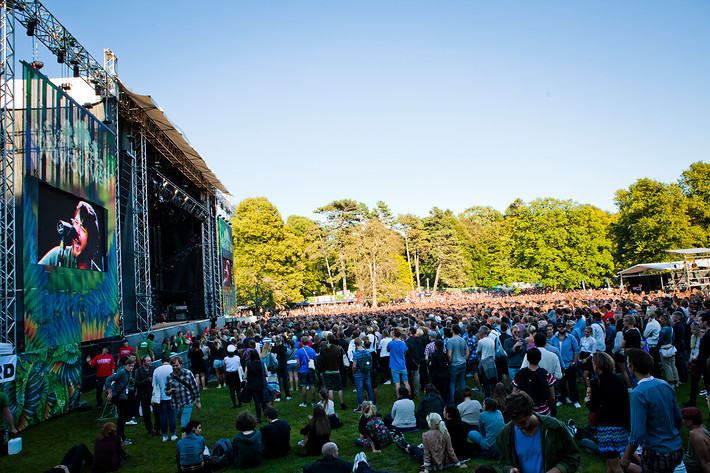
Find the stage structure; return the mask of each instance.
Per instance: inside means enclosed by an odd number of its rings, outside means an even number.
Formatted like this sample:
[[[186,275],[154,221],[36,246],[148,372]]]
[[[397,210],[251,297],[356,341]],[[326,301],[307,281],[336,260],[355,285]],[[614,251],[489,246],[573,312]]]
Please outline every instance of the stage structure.
[[[225,276],[231,269],[231,230],[227,223],[235,212],[226,189],[151,98],[131,92],[117,77],[117,57],[107,49],[101,66],[40,2],[0,0],[2,40],[0,96],[0,162],[4,173],[0,177],[0,247],[5,257],[0,260],[0,342],[11,343],[16,354],[16,377],[7,383],[0,379],[0,389],[8,394],[18,427],[23,428],[77,407],[84,370],[81,361],[101,343],[113,343],[124,335],[149,331],[168,306],[181,306],[194,319],[220,316],[228,306]],[[51,80],[40,72],[40,62],[22,63],[20,80],[15,48],[16,26],[48,49],[60,64],[66,64],[74,78]]]
[[[710,288],[710,249],[704,248],[692,248],[690,249],[667,250],[666,252],[671,256],[678,255],[682,255],[684,259],[679,271],[672,272],[668,285],[670,291],[682,291],[697,288],[706,291]]]
[[[684,260],[679,260],[660,263],[643,263],[634,265],[619,272],[622,287],[633,278],[639,289],[647,291],[657,289],[664,291],[683,291],[695,289],[706,291],[710,288],[710,249],[702,248],[685,249],[665,250],[670,256],[683,255]],[[657,284],[651,276],[658,276]],[[645,278],[647,283],[639,282]]]

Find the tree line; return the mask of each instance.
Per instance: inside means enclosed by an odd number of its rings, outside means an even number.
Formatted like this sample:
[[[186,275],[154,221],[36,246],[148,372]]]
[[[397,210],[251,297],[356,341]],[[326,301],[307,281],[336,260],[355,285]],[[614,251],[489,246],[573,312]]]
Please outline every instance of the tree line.
[[[645,178],[640,179],[615,194],[616,213],[609,213],[591,205],[551,198],[538,198],[528,203],[516,198],[503,213],[490,207],[474,205],[459,214],[433,207],[425,217],[409,214],[393,215],[386,203],[380,201],[372,208],[351,199],[335,200],[315,210],[316,218],[290,216],[285,223],[277,209],[265,198],[247,198],[239,204],[232,222],[234,249],[234,284],[238,304],[262,308],[284,307],[302,301],[308,296],[357,291],[374,305],[402,299],[408,292],[415,290],[473,287],[489,288],[517,282],[537,282],[560,289],[581,287],[582,280],[587,287],[601,287],[620,270],[635,263],[668,261],[667,249],[710,246],[708,231],[710,224],[710,164],[696,161],[675,182],[665,183]]]

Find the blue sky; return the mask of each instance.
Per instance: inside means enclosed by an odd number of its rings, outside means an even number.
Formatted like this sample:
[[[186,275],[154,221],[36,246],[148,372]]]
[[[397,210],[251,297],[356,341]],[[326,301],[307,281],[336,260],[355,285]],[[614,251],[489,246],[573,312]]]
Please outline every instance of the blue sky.
[[[99,61],[106,47],[119,56],[118,75],[135,92],[152,95],[230,191],[236,204],[246,197],[264,196],[277,206],[284,218],[293,214],[313,217],[313,210],[335,199],[350,198],[372,205],[382,199],[396,212],[426,216],[433,206],[460,212],[473,205],[490,205],[502,211],[517,197],[527,201],[540,197],[571,199],[615,212],[614,193],[644,176],[670,183],[694,161],[710,161],[710,3],[703,1],[384,1],[217,1],[209,2],[45,0],[44,4]],[[39,59],[50,65],[55,61],[40,45]],[[31,58],[31,49],[18,50],[18,58]]]

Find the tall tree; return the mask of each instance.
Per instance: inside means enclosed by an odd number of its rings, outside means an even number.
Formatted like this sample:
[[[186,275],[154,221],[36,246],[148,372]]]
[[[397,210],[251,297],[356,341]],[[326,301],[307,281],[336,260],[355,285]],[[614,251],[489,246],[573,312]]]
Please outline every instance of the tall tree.
[[[373,307],[377,307],[380,301],[390,301],[400,299],[406,294],[411,284],[411,274],[399,250],[400,245],[399,240],[395,232],[389,229],[377,218],[373,218],[360,225],[354,230],[350,248],[355,265],[358,288],[371,300]]]
[[[362,206],[356,201],[348,199],[343,199],[334,201],[327,205],[317,209],[315,212],[326,217],[326,221],[337,246],[338,257],[340,265],[340,275],[342,279],[343,294],[347,293],[347,279],[345,249],[351,235],[353,228],[361,221],[363,212],[367,212],[367,208]]]
[[[443,211],[434,207],[423,221],[429,244],[428,261],[430,265],[430,269],[434,270],[434,281],[433,292],[437,291],[440,280],[445,285],[451,287],[460,287],[465,284],[466,278],[465,270],[466,262],[463,256],[463,251],[458,231],[459,222],[450,210]]]
[[[707,248],[710,244],[710,164],[703,162],[697,162],[690,165],[689,169],[683,172],[679,182],[684,194],[688,200],[688,213],[691,223],[698,234],[700,245]]]
[[[302,216],[291,215],[287,220],[286,226],[303,242],[304,266],[304,286],[301,292],[305,298],[316,292],[320,294],[326,292],[329,286],[331,292],[335,295],[334,283],[330,267],[330,261],[338,258],[332,251],[332,248],[322,236],[322,227],[320,223]]]
[[[490,207],[471,207],[460,214],[458,218],[467,235],[465,249],[470,262],[469,269],[469,277],[474,286],[487,287],[498,285],[502,282],[502,274],[496,271],[496,258],[500,258],[502,240],[501,236],[503,216],[500,212]]]
[[[301,241],[284,223],[277,209],[266,198],[249,198],[240,203],[232,220],[234,247],[234,284],[239,304],[253,306],[258,313],[264,307],[269,308],[280,307],[302,300],[301,294],[304,266]]]
[[[664,250],[686,248],[702,245],[705,230],[692,224],[689,212],[690,201],[684,196],[681,186],[674,184],[667,184],[645,178],[638,180],[627,189],[621,189],[616,192],[615,202],[619,209],[618,218],[613,230],[617,251],[616,258],[621,267],[642,263],[668,261],[668,256]]]
[[[583,206],[570,200],[566,201],[548,198],[534,200],[528,204],[517,205],[514,214],[507,222],[512,243],[512,261],[517,268],[532,270],[548,285],[568,287],[578,287],[583,279],[590,285],[600,285],[604,278],[612,273],[613,263],[608,227],[611,219],[605,212],[587,205]]]
[[[404,238],[407,263],[410,269],[415,274],[417,291],[421,291],[420,268],[420,259],[423,250],[427,248],[425,233],[423,228],[423,224],[420,218],[412,214],[406,214],[397,216],[395,228]]]

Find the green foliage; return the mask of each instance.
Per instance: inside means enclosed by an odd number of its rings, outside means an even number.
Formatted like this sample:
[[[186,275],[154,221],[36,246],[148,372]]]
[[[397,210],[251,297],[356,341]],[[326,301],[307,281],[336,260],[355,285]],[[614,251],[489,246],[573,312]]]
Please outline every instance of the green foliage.
[[[541,281],[549,285],[567,287],[579,287],[583,278],[588,285],[597,286],[601,285],[605,277],[611,275],[613,267],[611,248],[611,241],[608,235],[610,219],[606,213],[594,207],[550,198],[534,200],[528,204],[517,203],[515,210],[505,221],[512,244],[511,258],[515,267],[531,271],[540,276]]]
[[[302,300],[301,292],[304,280],[303,240],[285,226],[277,209],[266,198],[250,198],[241,202],[232,221],[234,245],[234,285],[238,304],[252,306],[259,312],[263,307],[268,308],[281,307]]]
[[[373,217],[355,229],[349,248],[349,256],[353,260],[356,271],[356,278],[358,287],[372,303],[376,308],[379,303],[402,299],[411,288],[411,274],[408,270],[407,264],[401,254],[401,245],[400,240],[395,232],[385,227],[379,219]]]
[[[705,247],[710,246],[710,201],[710,163],[697,162],[692,164],[689,169],[683,172],[679,183],[688,201],[688,215],[693,226],[701,245]]]
[[[440,280],[445,287],[461,287],[466,285],[466,268],[468,263],[464,257],[461,238],[465,232],[460,223],[450,210],[443,211],[435,207],[430,211],[430,215],[423,220],[423,224],[429,248],[425,261],[429,276],[434,282],[433,290],[436,291]]]
[[[638,180],[628,188],[617,191],[615,201],[619,209],[618,219],[612,228],[616,245],[616,259],[620,268],[639,263],[668,261],[669,257],[665,250],[692,247],[701,245],[706,234],[704,229],[692,224],[689,212],[690,202],[679,185],[663,183],[646,178]]]

